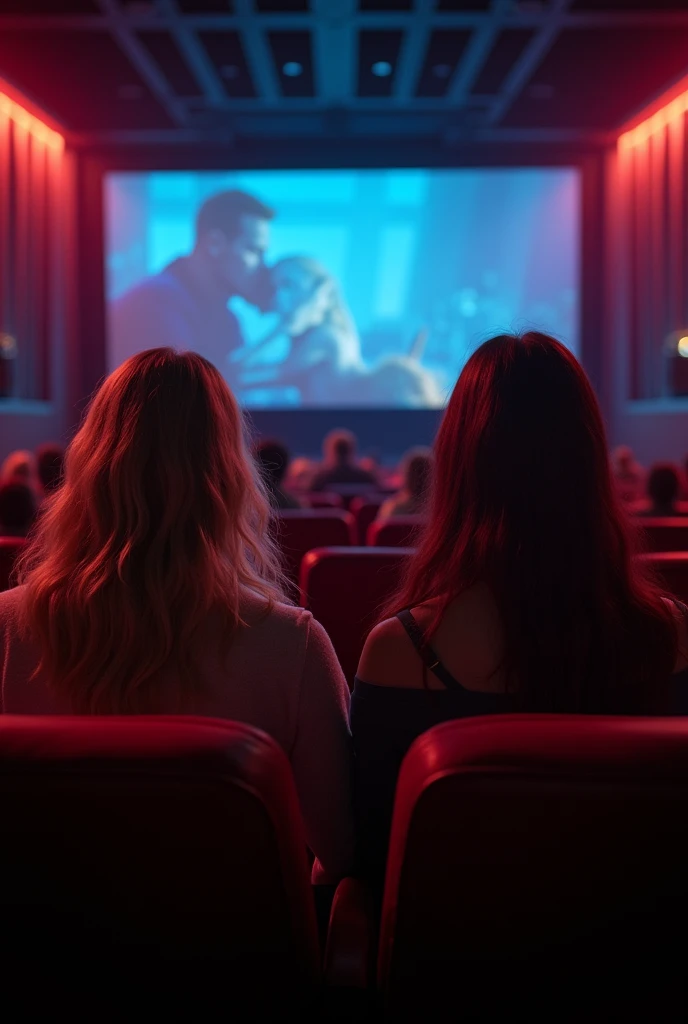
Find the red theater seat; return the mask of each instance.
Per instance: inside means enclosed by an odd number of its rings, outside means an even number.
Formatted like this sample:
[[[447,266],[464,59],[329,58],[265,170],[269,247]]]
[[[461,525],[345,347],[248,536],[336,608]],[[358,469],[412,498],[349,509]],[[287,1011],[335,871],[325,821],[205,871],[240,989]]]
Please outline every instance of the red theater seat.
[[[450,722],[431,730],[416,741],[403,762],[397,789],[381,921],[377,977],[389,1020],[408,1021],[449,1019],[477,1021],[679,1021],[687,1018],[685,971],[688,875],[688,720],[568,716],[512,715]],[[352,949],[371,949],[362,886],[348,881],[335,900],[332,931],[338,949],[329,951],[327,968],[347,966],[351,978],[364,980],[365,972],[355,970]],[[340,962],[348,941],[348,960]]]
[[[352,503],[357,497],[364,497],[373,496],[385,491],[384,487],[381,488],[379,484],[373,483],[368,484],[362,483],[355,483],[353,484],[330,484],[328,490],[341,496],[345,509],[349,510]]]
[[[646,518],[641,520],[639,524],[646,539],[648,549],[653,552],[665,552],[688,551],[688,518],[677,517],[673,518]]]
[[[321,509],[317,510],[291,510],[280,512],[277,518],[277,538],[285,558],[285,571],[294,584],[298,587],[301,561],[304,554],[313,548],[329,546],[347,546],[355,543],[355,522],[350,513],[336,509]]]
[[[0,716],[0,804],[2,808],[0,919],[3,979],[3,1017],[7,1020],[278,1020],[297,1014],[312,1001],[320,969],[316,927],[300,812],[287,758],[267,735],[246,725],[200,718],[169,717],[89,718]]]
[[[639,515],[647,513],[651,507],[651,503],[647,498],[630,503],[627,507],[629,512],[635,515]],[[688,515],[688,501],[676,501],[675,508],[678,514],[678,517]]]
[[[340,509],[344,507],[344,503],[341,495],[329,492],[313,492],[305,495],[305,501],[308,506],[313,509],[330,508]]]
[[[301,602],[325,628],[329,635],[350,686],[353,681],[365,638],[373,624],[380,607],[397,585],[404,562],[412,552],[403,548],[339,548],[332,547],[312,550],[303,559],[301,570]]]
[[[375,519],[380,508],[385,499],[385,495],[377,495],[369,497],[356,497],[351,501],[350,510],[356,520],[357,542],[360,545],[365,545],[367,540],[367,532],[369,527]]]
[[[0,537],[0,591],[6,590],[17,583],[12,575],[16,560],[26,545],[26,540],[22,538],[8,537]]]
[[[661,582],[669,594],[688,604],[688,552],[658,552],[639,556],[642,560],[650,562]]]
[[[368,529],[367,538],[368,545],[375,546],[402,547],[414,545],[417,536],[424,522],[423,517],[410,515],[408,516],[397,516],[380,522],[374,521]]]

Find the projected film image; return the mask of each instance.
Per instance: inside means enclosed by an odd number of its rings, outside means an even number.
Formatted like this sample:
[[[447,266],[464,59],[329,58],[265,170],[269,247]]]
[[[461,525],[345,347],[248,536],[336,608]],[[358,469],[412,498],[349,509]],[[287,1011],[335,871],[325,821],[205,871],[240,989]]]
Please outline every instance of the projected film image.
[[[544,329],[578,352],[579,176],[574,169],[455,169],[449,170],[164,172],[108,174],[105,184],[106,285],[109,371],[138,350],[165,345],[198,351],[218,367],[243,405],[253,408],[430,408],[443,406],[470,352],[494,332]]]

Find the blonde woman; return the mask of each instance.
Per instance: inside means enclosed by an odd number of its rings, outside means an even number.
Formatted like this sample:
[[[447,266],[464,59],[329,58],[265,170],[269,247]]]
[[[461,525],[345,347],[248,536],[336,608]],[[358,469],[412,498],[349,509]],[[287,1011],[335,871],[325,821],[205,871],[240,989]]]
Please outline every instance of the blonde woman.
[[[242,721],[264,729],[281,745],[290,759],[302,808],[308,843],[315,855],[314,882],[334,882],[349,869],[352,840],[349,781],[348,689],[328,636],[308,612],[286,603],[276,553],[269,535],[269,504],[246,445],[239,407],[218,371],[200,355],[157,348],[131,357],[103,383],[66,455],[64,484],[49,499],[21,568],[22,586],[0,595],[0,675],[2,712],[26,714],[91,714],[192,713]]]

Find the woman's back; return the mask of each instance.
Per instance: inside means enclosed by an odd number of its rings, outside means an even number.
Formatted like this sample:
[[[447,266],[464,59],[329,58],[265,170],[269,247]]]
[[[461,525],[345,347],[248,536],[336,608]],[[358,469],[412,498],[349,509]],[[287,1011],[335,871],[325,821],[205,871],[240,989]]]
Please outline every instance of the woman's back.
[[[303,609],[276,603],[269,612],[263,599],[248,594],[241,607],[243,624],[237,631],[227,652],[223,650],[222,619],[211,612],[201,628],[194,656],[194,688],[180,699],[174,664],[167,665],[161,674],[152,702],[146,704],[145,713],[201,715],[245,722],[264,730],[278,742],[291,762],[305,814],[309,843],[321,860],[328,879],[336,880],[348,869],[352,838],[347,808],[349,776],[348,688],[329,640],[322,627]],[[21,606],[27,594],[22,586],[0,594],[0,712],[7,714],[74,714],[76,710],[67,695],[54,688],[39,667],[40,648],[27,634]],[[318,789],[323,786],[330,795],[326,801],[320,798]],[[313,768],[318,765],[317,782]]]
[[[350,841],[348,691],[328,637],[307,612],[288,607],[271,528],[270,504],[255,464],[249,456],[241,411],[217,369],[197,354],[158,349],[132,356],[103,382],[67,452],[63,486],[50,497],[20,565],[21,587],[0,599],[2,707],[3,712],[113,714],[194,713],[240,720],[263,728],[281,744],[292,765],[311,847],[333,881],[346,869]]]
[[[561,344],[541,334],[492,338],[471,356],[454,389],[435,443],[435,473],[427,520],[399,588],[365,644],[351,706],[359,822],[376,772],[385,778],[389,814],[396,771],[415,734],[414,721],[426,727],[448,718],[510,710],[616,714],[672,713],[672,672],[686,664],[679,652],[688,646],[684,614],[665,600],[643,564],[634,560],[632,529],[616,498],[610,475],[604,426],[592,388],[576,360]],[[396,728],[403,713],[408,727],[403,734]],[[378,842],[377,867],[384,861]]]

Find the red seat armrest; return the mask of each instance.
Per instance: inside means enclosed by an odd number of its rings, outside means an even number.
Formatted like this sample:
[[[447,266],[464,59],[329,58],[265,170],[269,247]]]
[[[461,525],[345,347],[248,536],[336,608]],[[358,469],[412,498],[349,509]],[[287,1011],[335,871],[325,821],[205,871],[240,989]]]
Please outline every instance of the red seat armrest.
[[[326,983],[331,986],[367,989],[374,985],[377,953],[378,925],[375,903],[369,890],[361,881],[349,877],[342,880],[337,888],[332,905],[326,946],[324,971]]]

